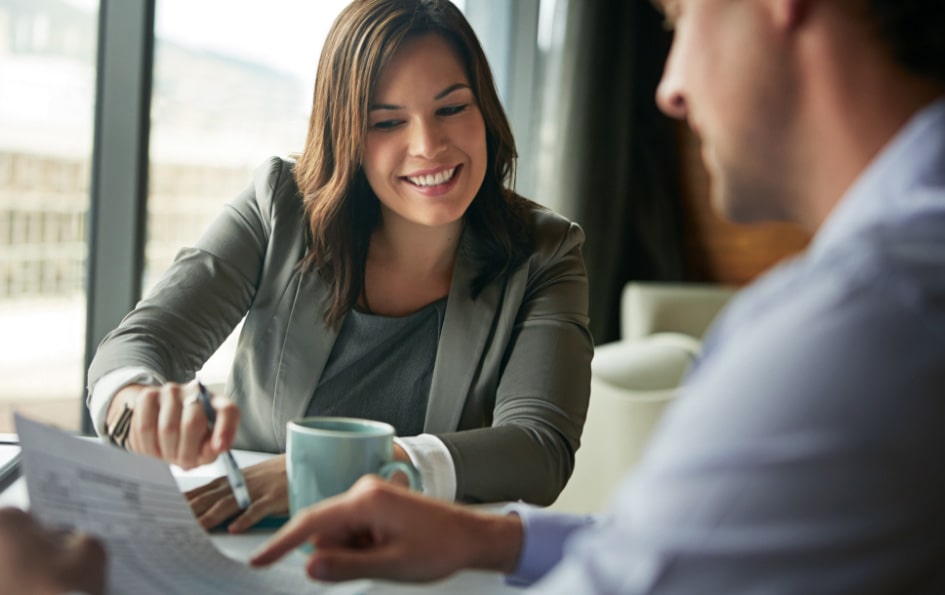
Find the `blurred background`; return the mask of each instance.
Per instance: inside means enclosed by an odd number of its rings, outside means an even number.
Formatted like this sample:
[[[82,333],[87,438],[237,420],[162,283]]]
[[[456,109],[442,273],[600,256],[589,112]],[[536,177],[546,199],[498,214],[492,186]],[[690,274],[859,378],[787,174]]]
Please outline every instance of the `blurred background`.
[[[180,248],[194,241],[222,206],[249,183],[252,170],[269,155],[289,156],[304,146],[315,69],[324,37],[344,0],[0,0],[0,432],[12,431],[12,413],[17,410],[68,429],[83,429],[85,369],[96,344],[157,280]],[[671,38],[647,0],[456,0],[484,44],[519,147],[516,190],[581,223],[588,236],[585,252],[591,284],[592,331],[599,344],[617,337],[619,291],[629,280],[656,280],[743,285],[807,244],[806,234],[784,225],[743,228],[721,221],[711,213],[698,142],[683,126],[660,115],[652,99]],[[229,340],[199,374],[207,383],[224,381],[234,345]]]

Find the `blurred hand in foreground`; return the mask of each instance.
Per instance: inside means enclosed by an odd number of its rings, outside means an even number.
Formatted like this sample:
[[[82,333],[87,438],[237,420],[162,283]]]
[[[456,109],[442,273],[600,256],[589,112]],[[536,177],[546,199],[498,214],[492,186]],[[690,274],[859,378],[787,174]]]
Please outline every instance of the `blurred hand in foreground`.
[[[297,514],[256,553],[249,563],[255,566],[269,565],[305,542],[316,548],[307,561],[307,572],[314,580],[339,581],[367,578],[420,582],[442,579],[464,568],[487,570],[509,573],[516,567],[522,545],[522,526],[518,517],[478,513],[462,507],[434,500],[403,488],[375,476],[364,476],[346,493],[304,510]]]

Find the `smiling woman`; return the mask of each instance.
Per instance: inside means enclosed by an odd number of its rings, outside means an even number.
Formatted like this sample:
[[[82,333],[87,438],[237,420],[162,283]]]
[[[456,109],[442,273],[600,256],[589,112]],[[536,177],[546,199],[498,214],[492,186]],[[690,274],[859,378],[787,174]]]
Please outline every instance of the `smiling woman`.
[[[581,252],[584,237],[580,227],[520,196],[511,189],[516,148],[481,47],[461,12],[447,0],[355,0],[340,13],[326,40],[318,67],[307,140],[297,163],[273,157],[257,169],[254,182],[227,207],[193,248],[183,250],[153,291],[102,343],[90,368],[91,407],[98,431],[106,435],[117,419],[132,417],[127,447],[188,467],[208,460],[230,445],[281,453],[285,447],[287,421],[303,415],[332,415],[385,420],[398,430],[395,457],[415,463],[429,496],[466,501],[524,500],[544,504],[552,503],[570,476],[587,406],[592,342],[587,327],[587,282]],[[224,396],[214,400],[218,420],[211,437],[200,409],[182,405],[196,390],[193,373],[245,315],[236,360]],[[253,503],[229,528],[238,532],[266,515],[287,511],[285,461],[281,455],[245,472]],[[201,522],[211,527],[238,511],[224,480],[190,497]]]

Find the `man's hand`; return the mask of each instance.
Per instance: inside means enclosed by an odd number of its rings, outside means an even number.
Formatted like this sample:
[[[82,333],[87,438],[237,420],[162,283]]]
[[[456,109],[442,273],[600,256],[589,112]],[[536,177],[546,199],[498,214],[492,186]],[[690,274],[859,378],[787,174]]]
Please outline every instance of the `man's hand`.
[[[521,521],[518,517],[481,514],[408,491],[374,476],[366,476],[357,482],[348,492],[300,512],[268,541],[252,558],[251,564],[257,566],[270,564],[303,543],[308,542],[316,548],[308,560],[307,571],[312,578],[325,581],[340,581],[361,578],[374,578],[400,581],[423,582],[444,578],[463,568],[471,568],[509,573],[514,570],[520,554],[523,538]]]
[[[133,409],[130,431],[126,446],[131,451],[159,458],[187,469],[213,462],[220,453],[230,448],[235,438],[239,423],[239,409],[225,397],[213,397],[211,403],[216,412],[216,419],[212,434],[202,407],[195,398],[199,390],[196,381],[187,384],[167,383],[161,386],[130,385],[118,392],[111,402],[108,412],[109,428],[115,423],[126,403]]]
[[[26,512],[13,508],[0,509],[0,585],[0,595],[18,595],[26,593],[37,595],[58,595],[65,592],[75,591],[96,595],[105,593],[105,552],[102,544],[87,536],[72,532],[55,532],[43,528]]]

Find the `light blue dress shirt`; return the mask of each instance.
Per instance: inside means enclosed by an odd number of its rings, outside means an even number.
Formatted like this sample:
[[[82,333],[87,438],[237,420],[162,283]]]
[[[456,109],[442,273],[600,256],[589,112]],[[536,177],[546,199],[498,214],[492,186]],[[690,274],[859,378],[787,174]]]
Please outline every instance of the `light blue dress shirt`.
[[[703,356],[690,373],[680,398],[666,415],[642,463],[616,494],[609,514],[590,524],[588,520],[525,507],[514,507],[525,523],[525,546],[518,570],[509,580],[529,582],[555,566],[535,588],[542,593],[669,593],[692,594],[945,593],[945,336],[945,99],[918,113],[882,151],[835,208],[804,255],[780,267],[740,294],[708,335]],[[560,545],[571,532],[562,556]]]

